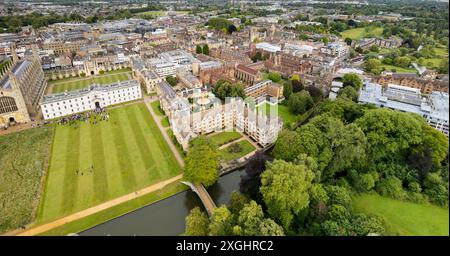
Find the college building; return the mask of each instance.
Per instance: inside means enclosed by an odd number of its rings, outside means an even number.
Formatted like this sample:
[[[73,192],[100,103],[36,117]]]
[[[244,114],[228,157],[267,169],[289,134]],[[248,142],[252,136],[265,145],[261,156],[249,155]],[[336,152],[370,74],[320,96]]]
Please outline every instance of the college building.
[[[78,90],[66,92],[44,96],[40,105],[45,120],[57,118],[82,112],[130,101],[141,99],[142,95],[139,82],[135,80],[129,80],[105,85],[100,85],[94,84],[89,87]]]
[[[41,65],[36,46],[32,46],[32,54],[25,54],[24,59],[19,59],[14,49],[12,49],[12,59],[3,70],[0,70],[0,128],[6,128],[17,123],[24,123],[28,122],[39,113],[39,103],[45,91],[47,84]]]

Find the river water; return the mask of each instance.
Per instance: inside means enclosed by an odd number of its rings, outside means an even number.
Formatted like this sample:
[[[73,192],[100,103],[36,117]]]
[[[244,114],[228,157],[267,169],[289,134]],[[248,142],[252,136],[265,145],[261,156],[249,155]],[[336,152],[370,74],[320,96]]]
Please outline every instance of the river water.
[[[196,206],[200,207],[204,210],[201,201],[195,193],[190,190],[188,190],[139,209],[101,224],[79,233],[82,236],[103,236],[107,235],[126,236],[140,235],[144,236],[159,235],[179,235],[185,231],[185,217],[189,214],[190,210]],[[239,189],[239,183],[245,171],[242,169],[220,177],[217,183],[207,189],[216,205],[226,204],[230,201],[231,192]]]

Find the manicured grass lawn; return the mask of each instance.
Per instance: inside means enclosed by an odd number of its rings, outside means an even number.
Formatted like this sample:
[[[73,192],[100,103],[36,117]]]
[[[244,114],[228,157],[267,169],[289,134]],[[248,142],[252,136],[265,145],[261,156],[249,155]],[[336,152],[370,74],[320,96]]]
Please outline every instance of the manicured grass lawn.
[[[221,158],[227,161],[228,161],[242,157],[250,153],[256,149],[251,143],[246,140],[241,140],[243,141],[238,142],[242,149],[241,152],[235,153],[229,152],[229,149],[231,145],[227,147],[220,150],[219,151]]]
[[[353,40],[358,40],[367,37],[379,37],[382,35],[383,29],[384,28],[378,27],[369,27],[370,29],[366,32],[365,28],[358,28],[346,30],[340,33],[343,39],[344,38],[350,38]]]
[[[151,15],[155,17],[157,17],[161,16],[165,14],[165,11],[149,11],[145,12],[137,13],[140,15]]]
[[[390,65],[381,65],[382,69],[384,66],[385,70],[391,71],[394,70],[397,72],[395,73],[416,73],[417,71],[416,69],[412,68],[404,68],[396,66]]]
[[[283,120],[284,126],[287,126],[295,122],[299,119],[299,116],[297,116],[290,112],[290,111],[287,106],[282,105],[278,104],[278,116]],[[260,109],[264,107],[266,108],[266,114],[269,115],[270,113],[270,109],[271,105],[267,103],[265,103],[261,105],[256,108]]]
[[[172,177],[180,173],[181,169],[146,107],[144,103],[139,103],[132,105],[126,106],[108,111],[111,119],[94,124],[88,122],[81,122],[77,128],[67,125],[58,125],[55,132],[51,159],[46,184],[45,193],[42,200],[38,217],[38,223],[44,223],[90,207]]]
[[[49,125],[43,127],[30,129],[8,135],[0,136],[0,234],[20,227],[33,221],[35,214],[34,214],[39,202],[39,198],[42,179],[47,170],[54,131],[54,125]]]
[[[121,73],[119,74],[107,75],[97,76],[90,78],[75,78],[71,79],[66,82],[59,83],[55,82],[54,81],[54,86],[52,92],[53,93],[58,93],[66,91],[76,90],[78,89],[85,88],[95,83],[100,84],[107,84],[114,83],[118,81],[123,81],[128,80],[130,79],[127,73]]]
[[[364,194],[353,199],[353,206],[356,211],[368,214],[374,214],[383,218],[387,227],[387,233],[390,235],[408,235],[427,236],[432,235],[449,236],[449,209],[427,204],[419,204],[401,201],[376,195],[368,194]]]
[[[1,71],[4,67],[5,66],[9,63],[10,59],[7,59],[1,62],[0,63],[0,69]]]
[[[130,68],[124,68],[120,69],[108,71],[105,71],[104,74],[114,74],[126,72],[130,72],[133,70]]]
[[[169,123],[168,117],[164,117],[161,121],[162,126],[165,127],[169,127],[170,125],[170,121]]]
[[[156,114],[160,116],[164,116],[165,114],[163,110],[161,109],[160,105],[160,101],[155,101],[151,103],[151,106],[153,110]]]
[[[171,196],[187,189],[188,187],[178,182],[170,184],[160,190],[156,191],[140,197],[110,208],[86,217],[69,223],[59,227],[40,234],[42,236],[59,236],[66,235],[72,233],[77,233],[90,228],[97,225],[135,210],[155,202]]]
[[[215,144],[219,147],[223,145],[236,140],[242,137],[242,135],[238,132],[234,131],[230,132],[225,132],[227,131],[216,134],[215,134],[209,137],[212,141]]]

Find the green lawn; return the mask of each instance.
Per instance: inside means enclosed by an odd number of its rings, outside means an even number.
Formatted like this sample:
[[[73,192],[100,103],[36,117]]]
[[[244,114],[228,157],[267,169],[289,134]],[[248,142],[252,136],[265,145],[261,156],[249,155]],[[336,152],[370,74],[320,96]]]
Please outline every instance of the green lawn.
[[[143,102],[110,110],[110,120],[92,124],[88,122],[81,122],[78,128],[67,125],[58,125],[55,132],[51,159],[46,182],[46,186],[38,217],[38,223],[44,223],[87,208],[142,188],[174,176],[180,173],[181,169],[146,107]]]
[[[340,33],[343,39],[348,38],[349,38],[353,40],[358,40],[367,37],[379,37],[382,35],[383,29],[382,27],[369,27],[370,28],[367,32],[365,28],[358,28],[346,30]]]
[[[292,123],[296,122],[299,118],[299,116],[297,116],[291,113],[287,106],[282,105],[278,104],[278,115],[283,121],[285,127],[289,126]],[[270,113],[270,109],[271,105],[267,103],[265,103],[257,107],[259,109],[263,108],[265,105],[266,110],[266,114],[269,115]]]
[[[1,62],[0,63],[0,69],[1,71],[4,67],[5,66],[9,63],[10,59],[9,58]]]
[[[155,101],[151,103],[151,106],[153,110],[156,114],[160,116],[164,116],[165,114],[163,110],[161,109],[160,105],[160,101]]]
[[[42,179],[47,170],[54,129],[53,124],[39,128],[35,128],[7,135],[0,136],[0,234],[20,227],[33,221],[35,214],[34,214],[39,202],[39,198]]]
[[[242,137],[242,135],[238,132],[234,131],[230,132],[225,132],[227,131],[219,133],[213,135],[209,137],[212,141],[215,144],[219,147],[223,145],[236,140]]]
[[[427,204],[419,204],[401,201],[376,195],[368,194],[364,194],[353,199],[353,207],[355,211],[364,213],[377,215],[383,218],[387,227],[387,235],[401,235],[424,236],[436,235],[445,236],[449,236],[449,209]]]
[[[89,78],[73,78],[69,80],[62,82],[57,81],[53,82],[54,86],[52,92],[53,93],[58,93],[66,91],[76,90],[78,89],[85,88],[95,83],[102,84],[107,84],[114,83],[118,81],[124,81],[130,79],[127,73],[117,73],[119,74],[106,75],[96,76]]]
[[[380,66],[386,70],[390,71],[395,70],[397,74],[398,73],[416,73],[417,71],[416,69],[412,68],[404,68],[392,65],[386,65],[384,64]]]
[[[170,184],[160,190],[156,191],[118,205],[86,217],[69,223],[64,225],[40,234],[42,236],[59,236],[66,235],[72,233],[77,233],[90,228],[97,225],[135,210],[155,202],[171,196],[187,189],[188,187],[178,182],[174,183]]]
[[[223,160],[228,161],[242,157],[250,153],[256,149],[251,143],[246,140],[242,140],[242,141],[236,143],[240,145],[242,149],[241,152],[234,153],[230,152],[229,153],[229,149],[232,145],[229,146],[218,151],[222,159],[225,159]]]

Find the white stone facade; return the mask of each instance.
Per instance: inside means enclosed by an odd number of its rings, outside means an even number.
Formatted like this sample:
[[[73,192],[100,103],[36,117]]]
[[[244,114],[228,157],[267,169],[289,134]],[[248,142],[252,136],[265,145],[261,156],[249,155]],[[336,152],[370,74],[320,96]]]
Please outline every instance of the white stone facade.
[[[93,85],[88,88],[84,88],[79,90],[49,95],[44,97],[40,105],[45,120],[47,120],[91,110],[92,110],[98,107],[104,107],[134,100],[141,99],[142,97],[141,89],[139,83],[135,80],[130,80],[106,85]]]

